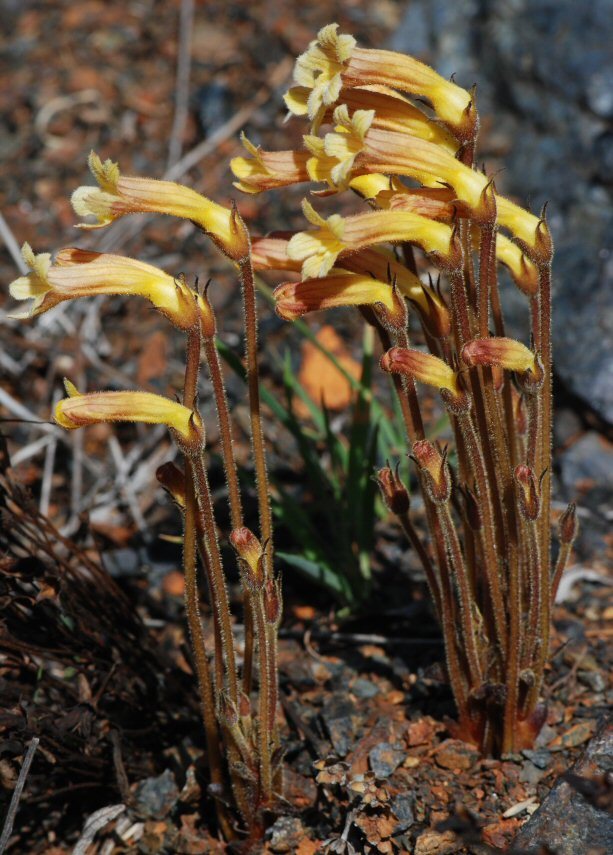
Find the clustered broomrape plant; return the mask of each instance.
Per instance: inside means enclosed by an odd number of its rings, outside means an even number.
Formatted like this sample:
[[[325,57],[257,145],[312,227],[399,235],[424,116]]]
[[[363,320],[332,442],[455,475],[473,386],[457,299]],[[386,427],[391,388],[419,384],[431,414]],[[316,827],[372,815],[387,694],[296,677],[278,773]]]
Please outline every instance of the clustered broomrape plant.
[[[335,214],[324,219],[306,199],[302,209],[312,227],[306,231],[252,239],[256,269],[296,271],[302,278],[279,285],[275,292],[277,313],[288,321],[327,307],[356,306],[379,333],[384,352],[380,368],[391,373],[402,410],[424,502],[431,545],[422,543],[411,519],[409,493],[389,464],[377,476],[387,507],[394,512],[420,558],[443,631],[449,678],[458,711],[457,735],[479,745],[484,752],[505,753],[532,746],[547,714],[540,697],[548,651],[552,604],[577,527],[574,505],[563,514],[559,526],[560,552],[552,570],[550,547],[551,442],[551,268],[553,245],[544,212],[538,217],[498,194],[493,182],[474,166],[479,122],[474,91],[469,93],[411,57],[384,50],[362,49],[334,24],[324,27],[295,65],[295,85],[284,97],[290,113],[311,123],[301,151],[266,152],[244,139],[248,157],[236,157],[231,164],[238,188],[249,194],[309,181],[321,186],[312,195],[328,196],[350,188],[370,209],[347,217]],[[530,346],[506,337],[498,286],[498,262],[503,264],[531,306]],[[447,451],[426,439],[416,382],[438,388],[453,430],[458,467],[450,467]],[[450,284],[444,291],[440,279],[425,286],[418,277],[413,248],[418,247]],[[409,340],[407,300],[419,318],[429,353],[411,347]],[[429,103],[429,113],[407,99],[407,95]]]
[[[135,259],[71,248],[60,250],[52,264],[50,254],[35,254],[26,243],[21,251],[31,273],[14,281],[9,288],[14,299],[34,301],[23,317],[42,314],[64,300],[97,295],[135,294],[146,298],[187,336],[185,374],[182,403],[143,391],[79,392],[70,381],[65,381],[67,396],[56,405],[55,421],[64,428],[73,429],[102,422],[127,421],[166,424],[184,456],[185,471],[169,461],[158,469],[158,478],[184,512],[183,553],[185,580],[185,605],[200,696],[210,778],[220,827],[226,839],[261,837],[269,814],[275,811],[282,790],[281,753],[277,723],[277,631],[281,615],[281,589],[273,568],[272,530],[258,385],[256,304],[249,233],[235,208],[227,209],[176,183],[122,176],[117,165],[92,153],[88,162],[99,186],[78,187],[71,200],[77,215],[96,218],[96,223],[82,223],[80,229],[99,228],[129,213],[156,212],[189,219],[205,232],[237,267],[243,288],[247,375],[260,522],[260,538],[244,526],[230,415],[218,353],[215,345],[216,319],[206,293],[191,288],[182,276],[175,277]],[[245,647],[242,676],[238,670],[229,603],[205,460],[205,434],[197,403],[197,385],[202,351],[207,363],[219,424],[232,527],[229,538],[238,556],[244,595]],[[200,615],[196,563],[199,554],[205,573],[213,617],[214,645],[211,669]],[[257,652],[258,692],[253,692],[254,657]]]
[[[98,186],[79,187],[71,198],[76,214],[96,219],[80,228],[100,228],[127,214],[153,212],[189,219],[211,238],[238,270],[243,289],[247,376],[260,525],[259,538],[244,526],[230,415],[215,339],[216,320],[206,292],[190,287],[186,280],[131,258],[69,248],[52,257],[22,247],[30,272],[10,285],[13,298],[33,301],[27,316],[39,315],[65,300],[96,295],[135,294],[147,299],[188,338],[182,402],[140,391],[81,393],[66,380],[67,397],[56,405],[55,420],[68,430],[101,422],[126,421],[166,424],[184,456],[185,470],[167,462],[157,476],[182,510],[186,611],[201,702],[211,786],[221,831],[226,838],[259,839],[282,794],[281,752],[277,722],[277,634],[281,613],[281,591],[273,566],[272,526],[259,397],[254,270],[285,270],[301,275],[275,289],[276,311],[288,321],[327,307],[355,306],[378,333],[384,350],[380,365],[394,380],[424,501],[431,543],[423,544],[411,519],[409,491],[389,464],[377,473],[382,495],[420,557],[443,631],[449,679],[458,710],[457,734],[496,754],[531,746],[546,717],[540,697],[549,644],[551,606],[577,529],[574,505],[568,508],[559,523],[560,555],[552,569],[550,547],[551,385],[551,266],[553,247],[544,212],[537,217],[497,193],[494,183],[474,166],[479,120],[474,96],[411,57],[387,51],[363,49],[331,23],[296,61],[294,85],[284,97],[290,112],[311,122],[302,151],[267,152],[244,140],[248,155],[231,161],[237,187],[248,194],[308,181],[322,186],[312,194],[328,196],[350,188],[369,205],[361,214],[322,217],[306,199],[302,209],[312,229],[251,239],[234,205],[228,209],[177,183],[121,175],[117,164],[91,153],[89,163]],[[198,411],[197,384],[202,352],[206,361],[218,417],[231,517],[230,540],[238,556],[243,590],[246,653],[239,674],[224,572],[206,467],[204,426]],[[497,278],[498,263],[504,264],[531,306],[530,346],[506,337]],[[450,467],[447,450],[427,441],[416,382],[438,388],[453,429],[458,467]],[[214,648],[210,665],[200,616],[196,556],[204,568],[212,610]],[[449,282],[424,285],[416,274],[415,246]],[[407,301],[418,316],[429,352],[410,347]],[[406,96],[430,104],[430,114]]]

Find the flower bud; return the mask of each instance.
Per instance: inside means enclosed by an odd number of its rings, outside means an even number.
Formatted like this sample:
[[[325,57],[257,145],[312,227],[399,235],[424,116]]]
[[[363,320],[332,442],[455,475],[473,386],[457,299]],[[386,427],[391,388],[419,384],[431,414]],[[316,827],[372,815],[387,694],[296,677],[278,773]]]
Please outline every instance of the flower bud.
[[[264,585],[264,610],[267,623],[277,627],[281,617],[281,594],[279,582],[269,578]]]
[[[575,503],[570,503],[567,508],[561,516],[558,522],[558,535],[561,544],[572,544],[578,534],[579,526]]]
[[[474,493],[467,487],[462,487],[461,491],[464,498],[464,502],[466,515],[470,528],[474,531],[479,531],[482,527],[482,516],[478,501]]]
[[[394,347],[382,355],[380,364],[383,371],[394,373],[398,373],[413,377],[416,380],[439,389],[447,389],[454,395],[461,391],[458,382],[458,378],[453,369],[442,360],[428,353],[412,349],[398,347]]]
[[[443,504],[449,501],[451,493],[451,477],[447,460],[447,450],[442,453],[428,440],[421,440],[413,444],[412,455],[424,477],[426,488],[430,497],[435,504]]]
[[[406,488],[399,476],[398,471],[399,467],[397,466],[395,471],[388,466],[378,470],[376,477],[385,506],[393,513],[399,515],[408,513],[410,505],[410,498]]]
[[[184,508],[186,503],[185,496],[185,476],[183,472],[175,463],[168,461],[157,468],[156,473],[156,478],[161,485],[170,495],[175,502],[180,508]]]
[[[199,414],[176,402],[156,394],[145,392],[101,392],[82,394],[68,381],[64,381],[69,397],[58,402],[55,409],[55,421],[61,426],[70,430],[104,422],[139,422],[153,424],[166,424],[172,432],[184,453],[191,454],[200,451],[204,444],[204,428]]]
[[[541,384],[544,376],[542,365],[536,354],[519,341],[504,337],[476,338],[462,348],[462,360],[469,366],[497,366],[503,369],[517,372],[526,385],[534,388]]]
[[[239,556],[244,573],[244,579],[248,588],[253,591],[261,590],[265,581],[265,556],[259,540],[247,526],[231,531],[230,541]]]
[[[218,714],[221,724],[226,727],[231,728],[235,727],[238,723],[238,711],[236,706],[229,697],[225,691],[221,691],[218,697]]]
[[[533,521],[538,518],[540,511],[540,490],[533,470],[529,467],[523,464],[516,467],[514,473],[515,482],[518,489],[519,506],[523,517],[528,520]]]
[[[414,304],[417,308],[424,326],[428,333],[436,339],[442,339],[446,338],[450,335],[452,327],[450,313],[446,303],[440,291],[439,282],[436,287],[431,284],[428,286],[422,285],[424,300],[420,303],[415,301]]]

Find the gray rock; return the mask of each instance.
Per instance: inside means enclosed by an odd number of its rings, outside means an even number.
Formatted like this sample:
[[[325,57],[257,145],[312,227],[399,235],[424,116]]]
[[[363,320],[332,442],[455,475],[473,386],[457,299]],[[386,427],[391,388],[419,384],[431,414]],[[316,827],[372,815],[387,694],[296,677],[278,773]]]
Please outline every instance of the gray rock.
[[[414,824],[415,820],[413,809],[415,802],[415,798],[413,794],[409,793],[400,793],[393,799],[391,807],[394,815],[397,819],[398,823],[395,828],[395,834],[406,831],[410,826]]]
[[[390,777],[406,756],[406,752],[389,743],[383,743],[376,745],[369,753],[370,768],[377,778],[384,779]]]
[[[339,692],[331,695],[327,700],[320,714],[332,744],[335,754],[341,757],[346,756],[354,743],[358,718],[355,705],[347,695]]]
[[[179,798],[179,791],[173,773],[167,769],[160,776],[148,778],[138,784],[135,794],[135,808],[139,815],[152,819],[160,820],[169,815]]]
[[[551,761],[551,752],[546,749],[539,749],[535,750],[531,749],[526,749],[521,752],[524,757],[531,761],[533,765],[540,769],[546,769]]]
[[[610,779],[607,786],[606,776],[610,777],[613,766],[613,725],[604,725],[591,741],[582,759],[577,762],[569,775],[563,776],[554,786],[540,807],[521,830],[515,839],[511,851],[527,855],[543,851],[540,847],[547,847],[558,855],[577,855],[594,851],[613,852],[613,826],[610,815]]]
[[[571,491],[576,491],[577,485],[583,482],[593,482],[603,487],[613,488],[613,451],[608,443],[594,432],[588,432],[560,456],[559,463],[562,481],[565,487]]]

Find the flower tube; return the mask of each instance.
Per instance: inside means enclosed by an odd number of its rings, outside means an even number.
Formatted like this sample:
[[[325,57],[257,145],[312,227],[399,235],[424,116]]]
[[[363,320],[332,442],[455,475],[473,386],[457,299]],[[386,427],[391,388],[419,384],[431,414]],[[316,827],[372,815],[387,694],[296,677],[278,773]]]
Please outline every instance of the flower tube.
[[[412,377],[418,381],[436,388],[447,390],[453,397],[462,395],[458,374],[445,362],[432,354],[412,349],[397,347],[393,347],[381,357],[381,367],[384,371],[402,374]]]
[[[232,260],[241,261],[248,255],[249,241],[247,232],[236,211],[225,208],[189,188],[174,182],[121,175],[118,164],[108,159],[104,162],[92,151],[87,161],[99,187],[81,186],[72,195],[72,205],[78,216],[95,217],[97,222],[79,224],[80,228],[89,229],[102,227],[127,214],[136,213],[161,213],[191,220],[213,239],[222,251]]]
[[[21,316],[31,317],[42,314],[62,302],[82,297],[101,295],[137,295],[146,298],[177,327],[186,330],[195,327],[206,311],[200,296],[189,288],[181,277],[175,278],[156,267],[131,258],[66,247],[58,253],[52,265],[50,254],[35,254],[27,243],[22,246],[22,257],[31,270],[28,274],[17,279],[9,286],[11,295],[18,300],[33,300],[30,310]]]
[[[298,282],[287,282],[277,287],[274,292],[275,306],[277,314],[286,320],[295,320],[308,312],[340,306],[360,306],[364,305],[381,306],[388,314],[401,316],[400,321],[406,317],[399,304],[399,298],[390,284],[376,280],[368,275],[351,273],[346,271],[337,271],[330,275],[319,278],[309,279]]]
[[[317,122],[326,109],[337,102],[343,86],[356,87],[374,84],[381,85],[427,99],[431,103],[439,118],[448,125],[462,141],[474,138],[477,129],[478,119],[474,101],[470,93],[439,75],[430,67],[409,56],[390,51],[358,48],[354,37],[337,33],[338,24],[330,24],[319,31],[317,39],[311,42],[308,49],[296,61],[293,77],[299,91],[291,88],[285,101],[290,109],[302,115],[305,91],[307,89],[306,110],[308,117]]]
[[[68,397],[57,402],[54,415],[55,421],[62,427],[71,430],[104,422],[136,422],[167,425],[184,449],[199,450],[204,442],[204,429],[199,414],[175,401],[156,394],[139,391],[124,391],[80,393],[70,381],[64,381]]]
[[[451,227],[408,212],[375,211],[344,218],[336,214],[325,219],[315,212],[309,202],[303,200],[303,210],[306,217],[316,228],[310,231],[297,233],[289,242],[287,252],[290,258],[302,261],[302,273],[305,278],[325,276],[335,264],[338,256],[345,252],[350,252],[380,243],[409,242],[417,244],[426,252],[435,256],[444,265],[455,268],[460,263],[460,253]]]

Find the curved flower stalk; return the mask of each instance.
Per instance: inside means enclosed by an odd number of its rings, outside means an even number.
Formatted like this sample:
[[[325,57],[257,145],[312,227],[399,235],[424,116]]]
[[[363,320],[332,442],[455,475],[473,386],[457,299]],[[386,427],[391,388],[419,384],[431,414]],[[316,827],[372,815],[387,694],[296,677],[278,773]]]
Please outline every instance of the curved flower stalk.
[[[497,193],[492,180],[474,167],[478,117],[474,96],[413,58],[386,51],[361,49],[333,23],[322,30],[295,64],[294,85],[284,97],[291,114],[305,120],[304,151],[290,153],[299,166],[291,183],[304,184],[309,177],[314,194],[330,196],[349,189],[369,206],[368,212],[322,217],[304,200],[303,211],[312,229],[255,239],[253,252],[258,270],[276,269],[300,274],[300,281],[283,283],[275,292],[277,312],[290,321],[310,311],[355,305],[379,333],[383,351],[380,368],[390,373],[399,399],[423,496],[431,548],[422,543],[410,519],[410,503],[389,466],[379,478],[383,493],[421,561],[443,630],[448,673],[459,715],[457,734],[480,745],[484,752],[508,752],[532,745],[546,714],[540,695],[548,650],[551,600],[572,543],[572,524],[565,524],[559,563],[552,572],[549,535],[551,446],[551,264],[553,247],[544,212],[538,217]],[[453,467],[445,452],[428,443],[417,383],[436,388],[448,413],[456,451]],[[500,263],[529,302],[531,325],[525,336],[531,347],[506,335],[498,277]],[[384,314],[398,297],[406,298],[418,316],[427,351],[410,346],[408,324],[399,309],[392,323]],[[274,152],[259,153],[239,169],[261,172],[254,162],[273,164]],[[429,101],[435,116],[429,117],[411,98]],[[256,176],[249,189],[264,190],[267,178]],[[426,257],[429,286],[419,280],[425,266],[420,253]]]

